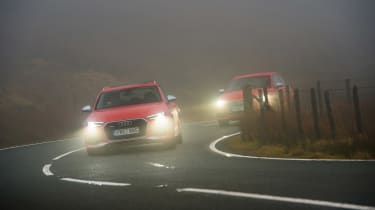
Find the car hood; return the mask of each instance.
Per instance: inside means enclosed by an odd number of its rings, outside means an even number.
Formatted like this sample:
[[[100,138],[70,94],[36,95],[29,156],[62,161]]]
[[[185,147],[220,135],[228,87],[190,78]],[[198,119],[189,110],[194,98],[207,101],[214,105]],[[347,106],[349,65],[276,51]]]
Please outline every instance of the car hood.
[[[146,118],[147,116],[161,112],[165,112],[167,111],[167,107],[165,103],[151,103],[147,104],[142,104],[118,107],[99,110],[94,110],[89,116],[86,121],[105,122],[118,121],[120,120],[131,119]]]

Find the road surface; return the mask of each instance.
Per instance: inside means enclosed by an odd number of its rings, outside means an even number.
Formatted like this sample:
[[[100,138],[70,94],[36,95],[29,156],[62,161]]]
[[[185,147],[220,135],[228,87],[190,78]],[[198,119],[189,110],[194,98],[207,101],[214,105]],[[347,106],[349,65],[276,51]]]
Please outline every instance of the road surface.
[[[209,144],[222,136],[237,132],[236,126],[220,128],[213,122],[186,123],[183,129],[184,143],[175,149],[153,148],[134,148],[101,156],[87,156],[79,140],[68,140],[16,148],[0,150],[0,209],[159,209],[315,209],[372,209],[375,205],[375,162],[342,162],[269,160],[226,157],[209,150]]]

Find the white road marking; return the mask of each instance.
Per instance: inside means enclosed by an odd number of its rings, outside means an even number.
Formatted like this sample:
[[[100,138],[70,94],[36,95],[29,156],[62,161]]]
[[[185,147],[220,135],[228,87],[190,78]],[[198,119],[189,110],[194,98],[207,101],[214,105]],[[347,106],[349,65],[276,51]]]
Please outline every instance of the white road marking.
[[[77,183],[87,184],[101,186],[117,186],[121,187],[125,186],[129,186],[132,184],[126,183],[115,182],[101,181],[97,181],[87,180],[71,178],[62,178],[59,180],[65,181]]]
[[[278,158],[270,157],[254,156],[250,156],[242,155],[231,153],[221,151],[216,148],[216,144],[233,136],[239,135],[240,133],[241,132],[237,132],[226,136],[224,136],[212,142],[209,146],[210,150],[218,154],[222,155],[226,157],[232,157],[243,158],[254,159],[273,160],[278,160],[297,161],[317,161],[336,162],[375,162],[375,160],[355,159],[318,159],[298,158]]]
[[[171,166],[165,165],[158,163],[152,162],[147,163],[155,167],[162,168],[171,169],[175,169],[175,166]]]
[[[37,143],[29,144],[22,145],[9,147],[3,148],[0,149],[0,151],[8,150],[13,149],[26,147],[45,144],[52,143],[54,143],[62,141],[73,140],[77,138],[72,138],[70,139],[65,139],[50,141],[41,142]]]
[[[72,151],[70,151],[68,152],[58,156],[52,159],[52,160],[56,161],[54,160],[58,160],[72,153],[80,151],[86,148],[83,147]]]
[[[254,199],[264,200],[268,200],[282,202],[292,203],[308,205],[328,207],[337,208],[347,209],[368,210],[375,210],[375,207],[371,206],[360,205],[354,204],[334,202],[328,201],[316,200],[300,198],[277,196],[263,194],[249,193],[231,191],[219,190],[210,189],[194,188],[182,188],[177,190],[177,192],[189,192],[196,193],[211,194],[227,196],[240,197]]]
[[[47,164],[43,166],[42,170],[44,175],[47,176],[52,176],[54,175],[50,169],[52,165],[52,162],[51,164]],[[68,152],[58,156],[52,159],[53,161],[58,160],[70,154],[84,149],[85,148],[81,148],[71,151]]]
[[[221,141],[231,137],[234,136],[238,135],[241,133],[239,132],[235,133],[225,136],[222,136],[222,137],[216,140],[209,145],[210,150],[221,155],[228,157],[247,157],[245,156],[244,156],[236,154],[228,153],[221,151],[216,148],[216,144]]]
[[[51,165],[52,164],[48,164],[44,165],[44,166],[42,170],[45,176],[53,176],[54,175],[51,171],[50,169]]]
[[[60,178],[60,180],[65,181],[77,183],[94,185],[99,186],[114,186],[118,187],[129,186],[132,184],[128,183],[114,182],[104,181],[97,181],[80,179],[70,178]],[[45,176],[52,176],[54,175],[51,171],[50,169],[52,165],[52,164],[53,163],[44,165],[42,170]],[[71,151],[67,152],[52,159],[54,161],[58,160],[62,158],[75,152],[81,151],[82,150],[86,148],[84,147]]]

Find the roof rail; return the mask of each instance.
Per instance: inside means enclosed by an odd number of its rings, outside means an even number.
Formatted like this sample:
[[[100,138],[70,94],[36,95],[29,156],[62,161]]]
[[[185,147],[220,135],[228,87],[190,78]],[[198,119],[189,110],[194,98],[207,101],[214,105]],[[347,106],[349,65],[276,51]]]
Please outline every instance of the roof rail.
[[[136,83],[139,84],[157,84],[157,81],[155,80],[149,80],[151,81],[146,81],[142,83]],[[112,86],[110,86],[106,86],[102,88],[102,91],[116,87],[120,87],[118,86],[110,87]],[[130,84],[125,84],[128,85],[132,85]]]

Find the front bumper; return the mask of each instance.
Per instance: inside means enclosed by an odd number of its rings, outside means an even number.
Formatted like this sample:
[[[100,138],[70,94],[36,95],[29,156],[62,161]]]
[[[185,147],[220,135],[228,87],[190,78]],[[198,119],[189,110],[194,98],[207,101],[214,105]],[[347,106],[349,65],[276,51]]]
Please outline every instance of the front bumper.
[[[221,107],[217,109],[216,115],[216,119],[220,121],[237,120],[238,120],[242,117],[244,109],[243,100],[241,99],[242,100],[237,100],[227,101],[224,106]]]
[[[174,139],[173,137],[167,136],[164,136],[160,137],[139,137],[126,139],[114,140],[98,141],[94,143],[91,143],[85,142],[86,147],[89,148],[99,148],[111,145],[115,145],[130,146],[134,145],[132,146],[138,145],[136,146],[149,145],[164,144],[171,143]]]
[[[115,145],[121,144],[122,145],[135,145],[158,144],[163,144],[171,142],[175,139],[175,135],[179,133],[179,131],[176,127],[174,123],[170,120],[161,124],[160,121],[147,120],[142,120],[146,123],[139,128],[139,133],[134,135],[135,134],[127,134],[123,136],[114,136],[113,132],[117,129],[121,129],[121,127],[113,127],[114,122],[105,123],[103,126],[94,128],[84,128],[83,136],[84,143],[87,148],[97,148],[112,144]]]

